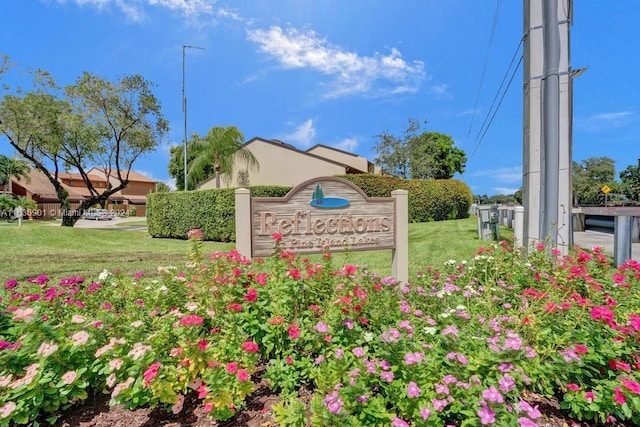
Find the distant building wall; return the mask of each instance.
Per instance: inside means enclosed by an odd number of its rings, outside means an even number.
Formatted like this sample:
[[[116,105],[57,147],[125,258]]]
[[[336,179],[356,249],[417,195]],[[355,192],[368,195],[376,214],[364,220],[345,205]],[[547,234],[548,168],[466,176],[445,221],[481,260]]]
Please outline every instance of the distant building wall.
[[[288,148],[282,144],[261,140],[253,140],[245,146],[259,162],[259,170],[248,170],[248,184],[252,186],[261,185],[294,186],[311,178],[323,176],[333,176],[347,173],[345,166],[307,154],[298,150]],[[247,168],[241,162],[235,165],[231,181],[222,176],[220,188],[231,188],[240,186],[237,179],[238,171]],[[198,189],[211,189],[216,188],[215,178],[211,178],[200,185]]]

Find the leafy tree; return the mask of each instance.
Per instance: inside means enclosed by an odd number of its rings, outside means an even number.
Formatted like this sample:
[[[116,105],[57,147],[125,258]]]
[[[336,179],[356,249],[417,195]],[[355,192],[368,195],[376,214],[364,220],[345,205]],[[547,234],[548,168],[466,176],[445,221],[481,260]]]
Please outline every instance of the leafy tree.
[[[628,197],[634,200],[640,200],[640,157],[636,166],[630,165],[624,170],[620,172],[619,176],[621,180],[621,184],[622,190]]]
[[[3,187],[3,193],[12,192],[11,183],[13,177],[20,181],[23,177],[28,182],[30,182],[30,177],[29,173],[30,169],[29,163],[21,159],[6,156],[0,154],[0,183]]]
[[[168,124],[161,114],[159,102],[151,92],[152,85],[139,75],[126,76],[114,83],[85,72],[74,85],[68,86],[62,91],[46,72],[39,71],[34,74],[35,89],[29,92],[5,95],[0,102],[0,131],[15,149],[36,168],[45,174],[54,187],[61,204],[64,226],[73,226],[80,217],[78,213],[96,204],[103,204],[111,195],[127,186],[129,182],[129,174],[135,161],[144,154],[154,150],[159,141],[168,130]],[[81,204],[78,210],[71,210],[67,192],[58,179],[60,171],[75,169],[81,176],[90,194]],[[94,187],[88,175],[91,166],[103,169],[105,176],[114,176],[119,184],[112,185],[109,179],[107,189],[100,191]]]
[[[259,163],[250,151],[243,146],[244,136],[234,125],[226,127],[212,127],[204,138],[197,135],[192,136],[192,145],[195,156],[192,161],[188,163],[188,170],[187,177],[189,182],[199,183],[210,177],[206,172],[213,167],[216,184],[216,188],[220,188],[220,181],[223,174],[228,183],[231,180],[235,162],[241,162],[251,169],[259,169]]]
[[[377,155],[376,162],[380,165],[384,173],[403,178],[424,179],[451,179],[456,172],[463,173],[466,165],[466,155],[464,151],[454,146],[455,142],[450,135],[434,132],[420,132],[420,124],[417,120],[410,118],[408,126],[401,137],[394,136],[385,131],[375,137],[379,139],[375,144]]]
[[[156,186],[156,192],[170,192],[172,191],[168,184],[167,184],[164,182],[158,182]]]
[[[184,147],[181,145],[175,145],[170,147],[170,158],[168,166],[169,175],[174,178],[177,191],[184,191]],[[191,144],[188,145],[187,158],[188,167],[197,155],[196,148]],[[205,166],[204,174],[207,178],[215,175],[214,165],[212,163]],[[188,190],[194,190],[199,182],[194,182],[192,177],[187,176],[187,180]],[[197,137],[197,135],[192,135],[191,140]]]
[[[604,185],[609,186],[613,192],[618,192],[619,184],[615,180],[615,161],[608,157],[592,157],[584,160],[580,163],[574,161],[572,174],[573,180],[573,193],[574,205],[601,204],[604,202],[604,195],[601,190]]]

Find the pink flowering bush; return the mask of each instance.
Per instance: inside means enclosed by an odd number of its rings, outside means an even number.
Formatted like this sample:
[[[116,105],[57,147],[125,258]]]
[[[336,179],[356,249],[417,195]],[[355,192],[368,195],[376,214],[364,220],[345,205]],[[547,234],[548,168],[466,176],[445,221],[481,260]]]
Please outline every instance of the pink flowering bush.
[[[271,260],[250,262],[236,252],[202,255],[198,232],[190,233],[190,259],[180,267],[161,266],[156,277],[104,272],[90,281],[77,276],[54,281],[44,275],[22,282],[7,280],[0,294],[0,425],[27,424],[85,399],[90,392],[109,393],[112,402],[131,408],[143,405],[159,405],[179,414],[187,395],[197,396],[213,418],[224,421],[243,408],[248,397],[263,378],[282,399],[272,407],[275,420],[282,425],[506,425],[535,426],[545,420],[533,396],[557,399],[568,416],[591,423],[640,422],[640,263],[631,260],[617,270],[599,249],[574,251],[570,256],[548,255],[545,246],[532,248],[527,258],[506,243],[482,249],[467,262],[448,262],[440,267],[428,267],[404,284],[354,265],[334,266],[329,252],[318,263],[283,250],[279,236],[274,236],[276,250]],[[301,398],[301,392],[313,395],[310,402]]]

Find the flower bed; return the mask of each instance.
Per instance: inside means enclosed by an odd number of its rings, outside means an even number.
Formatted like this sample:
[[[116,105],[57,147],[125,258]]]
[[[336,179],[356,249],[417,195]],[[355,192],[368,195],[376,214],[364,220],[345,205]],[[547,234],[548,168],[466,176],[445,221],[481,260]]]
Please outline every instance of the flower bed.
[[[248,261],[235,252],[211,254],[205,261],[197,232],[192,233],[189,265],[183,269],[162,266],[156,279],[105,272],[93,283],[76,276],[53,283],[43,274],[24,283],[8,280],[2,292],[0,330],[0,425],[22,424],[51,415],[87,397],[89,391],[110,393],[111,401],[132,408],[147,405],[164,405],[169,412],[180,413],[186,396],[196,395],[212,417],[223,421],[242,408],[258,381],[267,381],[282,398],[272,408],[276,422],[286,426],[386,425],[507,425],[536,426],[543,417],[530,395],[556,398],[570,417],[595,422],[640,421],[639,283],[640,263],[631,260],[617,270],[597,248],[563,258],[540,245],[525,258],[505,242],[482,250],[467,262],[449,262],[440,269],[427,268],[406,285],[355,266],[333,267],[329,252],[316,264],[280,249],[276,237],[276,251],[269,263]]]

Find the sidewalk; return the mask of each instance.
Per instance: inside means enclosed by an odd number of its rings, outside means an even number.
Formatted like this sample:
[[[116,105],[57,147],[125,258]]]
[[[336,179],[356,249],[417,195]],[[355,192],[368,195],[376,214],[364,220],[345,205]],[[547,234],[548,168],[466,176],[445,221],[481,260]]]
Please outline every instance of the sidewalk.
[[[574,232],[574,244],[581,247],[587,248],[591,248],[595,246],[599,246],[603,247],[606,253],[612,256],[614,255],[614,237],[613,233],[600,232],[588,230],[583,232]],[[640,243],[632,243],[632,259],[640,261]]]

